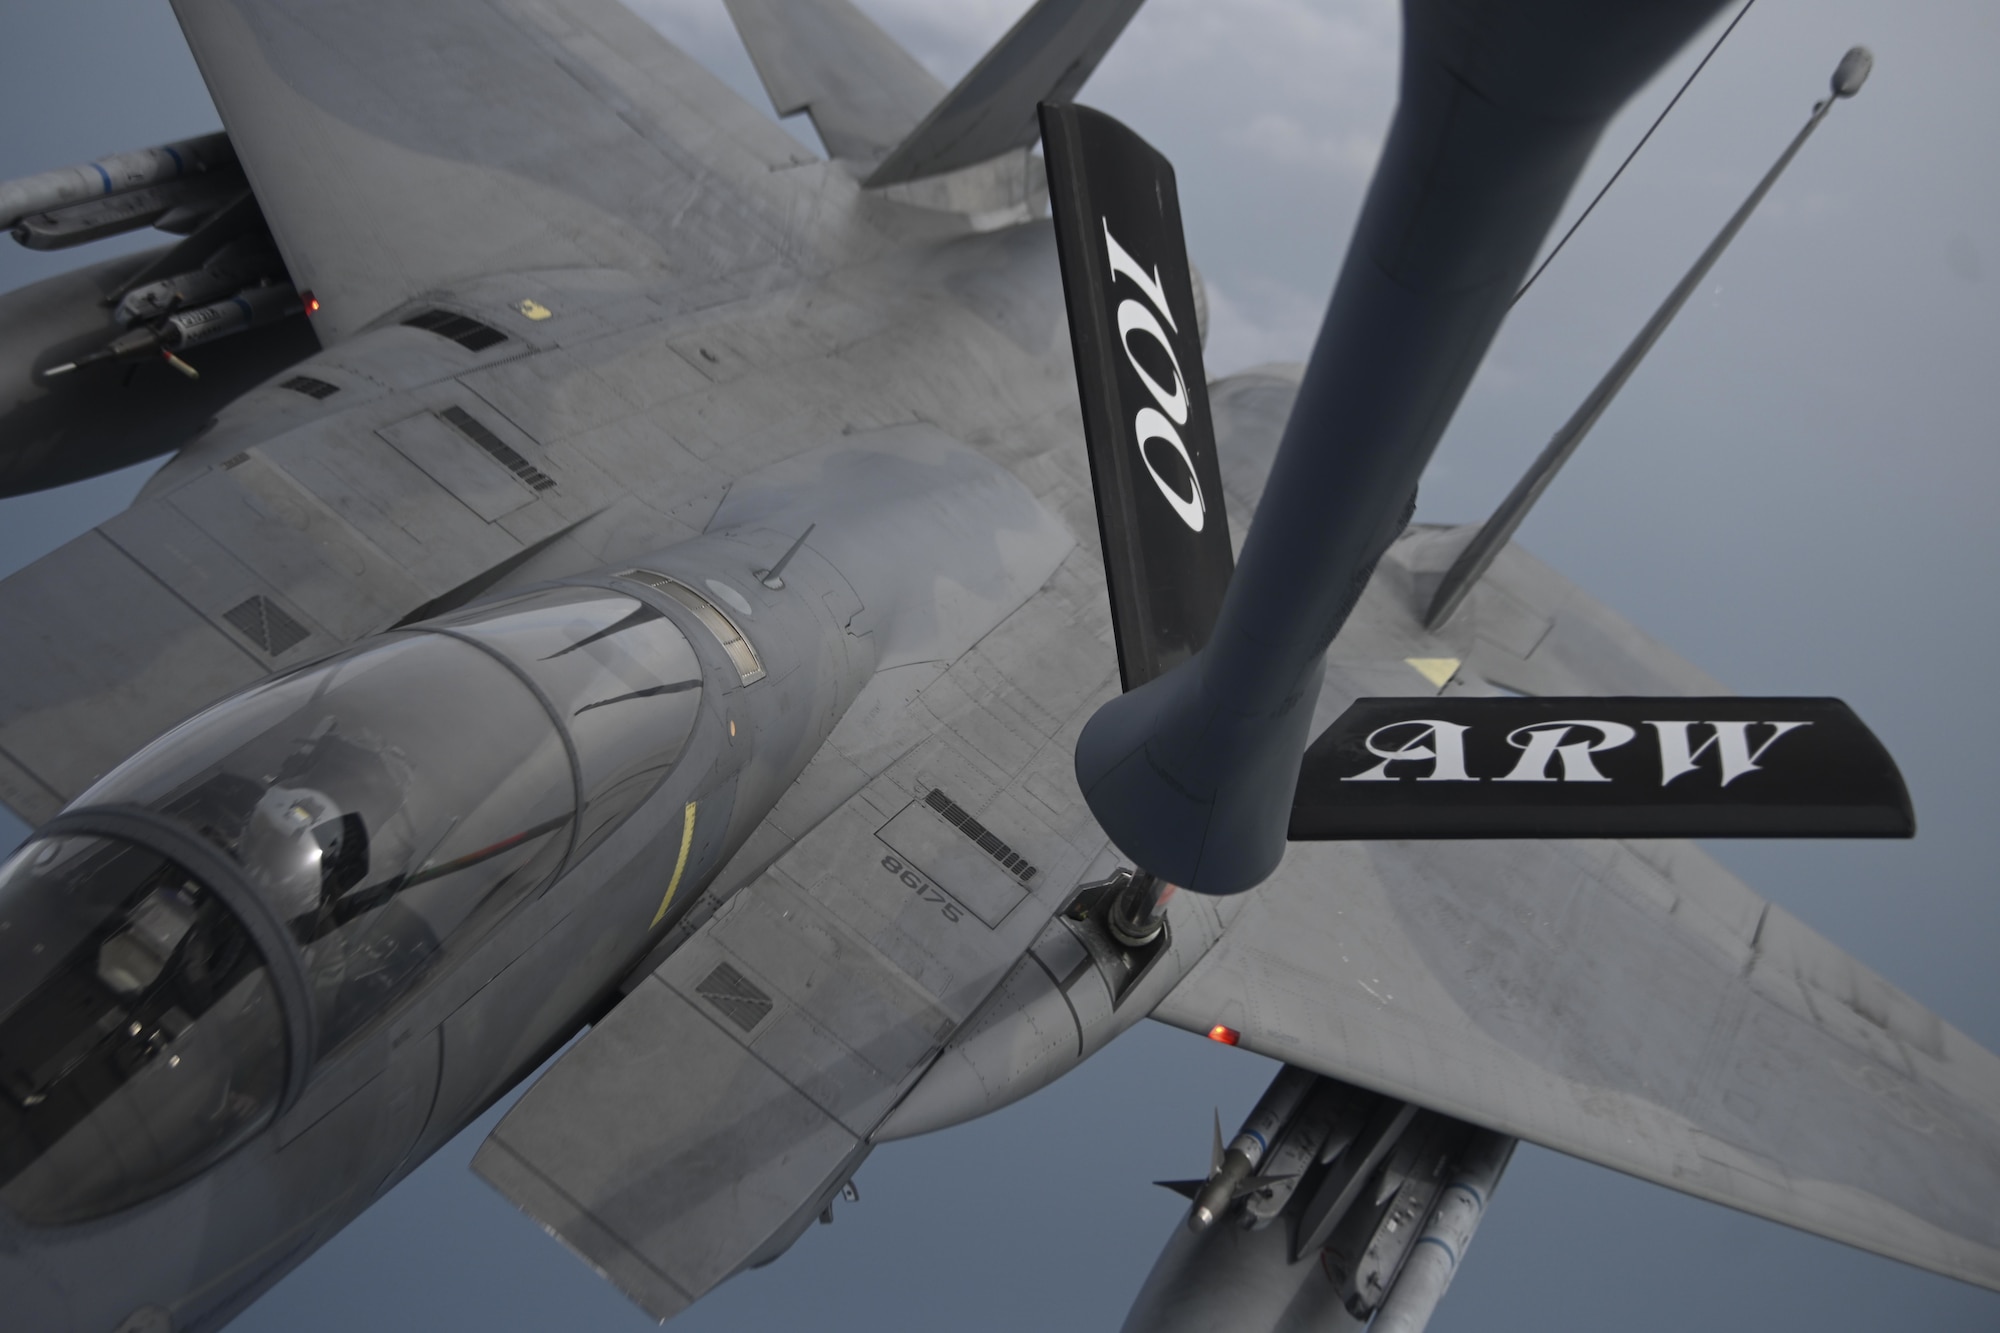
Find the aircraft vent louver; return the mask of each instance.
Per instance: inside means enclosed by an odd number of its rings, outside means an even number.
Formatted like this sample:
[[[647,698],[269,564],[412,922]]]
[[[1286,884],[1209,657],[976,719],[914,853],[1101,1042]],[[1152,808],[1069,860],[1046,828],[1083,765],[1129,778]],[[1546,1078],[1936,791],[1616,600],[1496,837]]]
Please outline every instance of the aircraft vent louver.
[[[310,376],[298,375],[285,381],[279,386],[315,399],[324,399],[339,391],[338,386]]]
[[[440,412],[441,417],[509,470],[526,485],[538,492],[555,488],[556,482],[534,466],[469,413],[454,405]]]
[[[402,321],[405,326],[426,330],[455,341],[470,351],[479,352],[508,340],[508,335],[482,322],[467,316],[440,309],[430,309]]]
[[[730,964],[725,962],[717,965],[696,988],[698,994],[746,1032],[753,1031],[774,1006],[771,998]]]
[[[261,595],[253,595],[225,613],[224,619],[272,657],[278,657],[307,638],[310,633],[279,606]]]
[[[1039,870],[1004,843],[939,790],[933,789],[926,798],[926,804],[951,823],[1009,872],[1025,883],[1032,880]]]

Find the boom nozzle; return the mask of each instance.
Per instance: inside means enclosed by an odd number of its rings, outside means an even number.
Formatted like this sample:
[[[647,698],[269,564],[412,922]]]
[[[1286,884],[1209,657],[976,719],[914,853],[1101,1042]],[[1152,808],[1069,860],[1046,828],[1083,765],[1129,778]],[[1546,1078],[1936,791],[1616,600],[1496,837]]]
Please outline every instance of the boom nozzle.
[[[1858,45],[1849,49],[1841,59],[1831,78],[1831,89],[1835,96],[1841,98],[1850,98],[1856,95],[1872,71],[1873,58],[1871,53],[1866,47]]]

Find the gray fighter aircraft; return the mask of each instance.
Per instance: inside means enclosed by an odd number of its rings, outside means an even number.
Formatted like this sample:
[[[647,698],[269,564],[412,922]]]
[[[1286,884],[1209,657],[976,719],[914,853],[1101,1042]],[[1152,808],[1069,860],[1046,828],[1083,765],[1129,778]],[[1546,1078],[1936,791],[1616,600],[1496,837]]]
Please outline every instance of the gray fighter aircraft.
[[[1478,568],[1476,530],[1405,529],[1414,481],[1604,120],[1715,6],[1410,5],[1403,103],[1319,350],[1301,382],[1255,376],[1201,390],[1198,291],[1180,253],[1170,171],[1121,126],[1066,106],[1134,6],[1044,2],[949,93],[844,4],[731,6],[779,110],[808,109],[835,162],[812,158],[615,5],[190,4],[179,11],[228,133],[11,185],[21,236],[49,246],[155,223],[186,239],[12,297],[14,490],[177,450],[132,509],[0,585],[0,788],[39,830],[0,874],[0,1241],[9,1306],[34,1327],[215,1327],[587,1025],[481,1149],[479,1172],[658,1318],[793,1242],[877,1144],[967,1120],[1040,1088],[1149,1014],[1288,1062],[1241,1134],[1217,1152],[1130,1328],[1422,1326],[1518,1136],[1987,1286],[1996,1286],[1994,1060],[1670,834],[1905,832],[1908,806],[1880,747],[1831,701],[1736,700],[1514,547]],[[1041,220],[1045,136],[1059,226]],[[1407,701],[1414,662],[1440,694]]]

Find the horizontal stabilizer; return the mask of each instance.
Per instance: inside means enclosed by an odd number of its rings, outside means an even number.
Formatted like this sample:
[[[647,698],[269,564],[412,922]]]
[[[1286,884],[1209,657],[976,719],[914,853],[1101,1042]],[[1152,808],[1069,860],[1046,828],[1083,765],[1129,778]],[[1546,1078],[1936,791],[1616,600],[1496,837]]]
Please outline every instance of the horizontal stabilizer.
[[[1288,834],[1294,841],[1407,838],[1910,837],[1915,823],[1907,791],[1891,755],[1845,703],[1827,698],[1439,698],[1358,700],[1305,752]]]
[[[944,86],[849,0],[726,0],[727,7],[778,115],[808,114],[831,157],[875,164],[901,143],[945,95]]]
[[[871,187],[887,186],[958,170],[1034,144],[1039,131],[1037,108],[1042,102],[1066,102],[1077,94],[1141,4],[1143,0],[1039,0],[963,80],[947,94],[864,182]]]
[[[1234,566],[1173,169],[1166,159],[1120,122],[1086,107],[1047,105],[1043,109],[1044,146],[1089,458],[1123,685],[1133,690],[1190,656],[1208,641]]]

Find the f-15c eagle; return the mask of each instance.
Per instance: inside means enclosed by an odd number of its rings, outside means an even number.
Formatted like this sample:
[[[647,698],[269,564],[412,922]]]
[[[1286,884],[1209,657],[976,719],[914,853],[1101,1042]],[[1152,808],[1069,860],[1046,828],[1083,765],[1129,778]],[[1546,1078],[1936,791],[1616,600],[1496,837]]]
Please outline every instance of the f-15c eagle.
[[[1284,1068],[1204,1176],[1126,1325],[1135,1332],[1423,1327],[1521,1138],[1972,1282],[2000,1288],[2000,1063],[1679,837],[1909,835],[1913,816],[1892,758],[1839,700],[1734,697],[1505,540],[1650,342],[1643,336],[1489,524],[1411,527],[1415,484],[1607,119],[1718,10],[1715,0],[1408,0],[1400,104],[1312,359],[1297,375],[1209,381],[1172,169],[1136,133],[1073,101],[1137,0],[1042,0],[949,91],[843,0],[729,3],[776,109],[810,114],[831,160],[814,157],[610,0],[176,4],[225,132],[0,184],[0,209],[24,245],[55,249],[151,225],[180,238],[10,295],[0,485],[19,494],[171,452],[132,507],[0,584],[0,798],[37,827],[0,871],[0,1292],[25,1328],[216,1329],[560,1049],[474,1158],[477,1173],[659,1320],[795,1243],[877,1146],[968,1121],[1046,1086],[1146,1016],[1274,1057]],[[1793,147],[1868,76],[1857,49]]]

